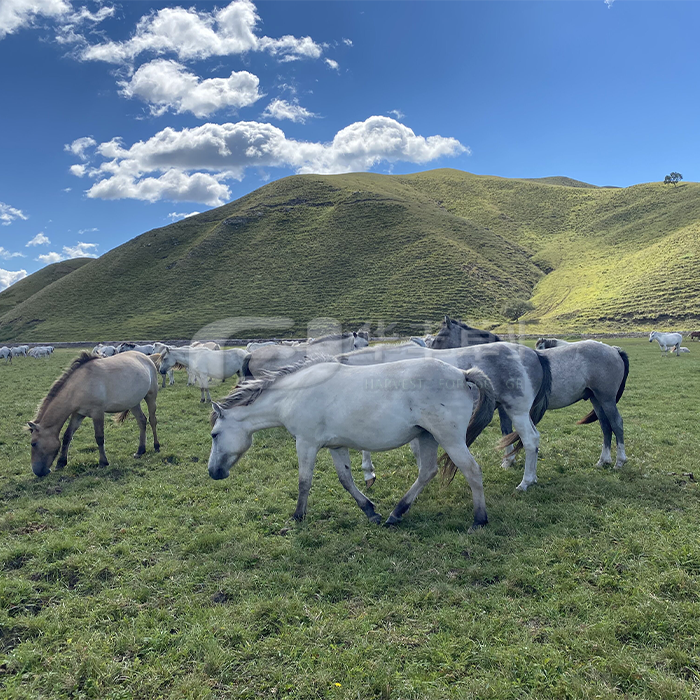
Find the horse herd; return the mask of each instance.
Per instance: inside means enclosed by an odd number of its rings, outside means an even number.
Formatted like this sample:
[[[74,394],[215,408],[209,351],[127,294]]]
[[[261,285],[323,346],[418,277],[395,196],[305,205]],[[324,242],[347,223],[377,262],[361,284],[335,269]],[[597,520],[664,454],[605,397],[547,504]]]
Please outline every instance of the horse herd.
[[[30,345],[21,345],[12,347],[4,346],[0,348],[0,359],[4,359],[6,364],[11,363],[13,358],[22,356],[27,357],[27,356],[35,358],[48,357],[54,352],[54,346],[37,346],[30,348]]]
[[[109,464],[104,449],[104,413],[115,413],[122,422],[131,411],[141,429],[136,457],[145,453],[147,423],[151,426],[155,451],[159,449],[156,414],[159,372],[163,379],[176,367],[186,367],[201,389],[204,402],[210,378],[223,379],[237,372],[242,380],[221,403],[212,402],[209,476],[222,480],[251,446],[255,431],[283,425],[295,438],[299,472],[299,493],[294,519],[304,518],[317,452],[329,448],[340,482],[372,522],[381,521],[372,501],[358,489],[351,475],[349,449],[361,450],[365,486],[370,487],[376,479],[371,453],[393,449],[409,443],[418,463],[418,477],[385,522],[396,525],[428,482],[439,473],[438,444],[446,451],[439,463],[444,476],[450,480],[459,469],[470,484],[474,507],[474,529],[487,524],[481,469],[468,449],[498,410],[503,438],[499,444],[505,451],[502,467],[510,467],[520,449],[525,451],[525,470],[518,489],[524,491],[537,480],[537,463],[540,435],[536,427],[547,410],[562,408],[581,400],[590,400],[593,408],[579,423],[599,421],[604,439],[599,465],[612,463],[612,434],[616,439],[615,469],[626,463],[622,417],[617,409],[629,372],[629,360],[624,350],[591,339],[573,343],[540,338],[536,349],[510,342],[446,316],[436,337],[397,345],[385,344],[370,346],[366,334],[348,333],[320,338],[296,345],[265,344],[246,350],[215,350],[200,346],[183,348],[154,343],[149,357],[141,345],[105,357],[99,346],[91,353],[83,352],[53,385],[30,423],[32,472],[45,477],[58,454],[57,468],[65,467],[71,438],[85,417],[92,418],[101,466]],[[145,398],[148,419],[139,405]],[[68,422],[62,438],[59,431]]]

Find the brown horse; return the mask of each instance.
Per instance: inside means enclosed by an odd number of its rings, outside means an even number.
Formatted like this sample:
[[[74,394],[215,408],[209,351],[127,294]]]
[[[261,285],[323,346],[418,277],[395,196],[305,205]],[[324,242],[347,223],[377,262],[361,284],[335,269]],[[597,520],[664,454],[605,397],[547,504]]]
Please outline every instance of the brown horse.
[[[53,385],[39,407],[36,417],[28,425],[31,435],[31,458],[33,472],[40,477],[47,475],[60,447],[61,453],[55,468],[66,466],[68,449],[73,435],[85,417],[89,417],[93,420],[95,436],[99,451],[99,466],[107,466],[108,462],[104,449],[104,413],[119,413],[118,420],[124,421],[129,411],[135,416],[140,428],[140,437],[138,451],[134,456],[139,457],[145,452],[146,432],[146,418],[140,406],[141,400],[145,398],[154,439],[154,449],[158,452],[160,447],[156,431],[156,399],[158,388],[158,377],[156,367],[149,357],[139,352],[128,351],[105,359],[84,351]],[[60,430],[70,416],[70,421],[64,433],[62,443],[59,438]]]
[[[700,331],[695,331],[690,333],[690,340],[700,340]]]

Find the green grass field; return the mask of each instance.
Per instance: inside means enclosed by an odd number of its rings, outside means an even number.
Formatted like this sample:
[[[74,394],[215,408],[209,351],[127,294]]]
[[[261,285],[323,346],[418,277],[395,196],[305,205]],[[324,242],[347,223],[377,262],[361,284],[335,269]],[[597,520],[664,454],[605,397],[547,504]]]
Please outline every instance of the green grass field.
[[[305,523],[289,522],[296,500],[296,459],[291,438],[281,428],[262,432],[227,481],[213,482],[205,471],[210,446],[207,408],[199,405],[197,389],[185,387],[183,372],[159,396],[159,436],[164,448],[135,461],[136,421],[105,428],[109,467],[99,470],[91,425],[86,421],[75,437],[67,468],[38,481],[31,472],[25,422],[74,352],[58,351],[48,361],[18,358],[12,366],[0,365],[0,499],[0,696],[4,698],[144,698],[261,698],[396,699],[697,698],[700,694],[700,514],[696,467],[700,443],[697,427],[697,398],[700,394],[700,345],[679,358],[664,356],[645,340],[615,340],[630,353],[631,373],[620,408],[625,421],[628,462],[622,471],[595,467],[602,439],[598,426],[574,424],[591,408],[585,402],[544,416],[538,482],[524,494],[516,492],[521,467],[504,472],[494,446],[499,433],[494,422],[472,449],[482,466],[490,524],[470,536],[471,496],[461,476],[449,488],[433,481],[395,530],[372,526],[339,484],[328,454],[320,454]],[[370,493],[385,517],[417,474],[408,448],[376,456],[377,482]],[[354,456],[355,477],[360,481],[359,455]]]

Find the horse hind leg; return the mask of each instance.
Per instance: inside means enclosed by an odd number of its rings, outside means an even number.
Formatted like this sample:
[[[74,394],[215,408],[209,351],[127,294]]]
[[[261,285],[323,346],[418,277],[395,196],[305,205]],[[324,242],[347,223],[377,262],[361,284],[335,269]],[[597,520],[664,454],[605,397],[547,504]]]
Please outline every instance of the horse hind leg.
[[[416,439],[417,445],[417,458],[419,469],[418,477],[411,487],[401,499],[385,522],[385,526],[391,526],[399,523],[402,517],[425,487],[436,475],[438,471],[437,458],[438,443],[430,433],[425,432]]]
[[[513,429],[510,417],[503,407],[499,404],[498,408],[499,418],[502,436],[509,435]],[[508,445],[505,449],[505,454],[501,464],[502,469],[509,469],[513,464],[515,460],[515,447],[512,445]]]
[[[603,435],[603,445],[601,455],[597,463],[598,468],[607,464],[612,464],[611,450],[612,434],[613,434],[612,427],[602,406],[596,397],[591,397],[591,403],[597,415]]]
[[[362,450],[362,467],[365,483],[367,488],[371,488],[374,483],[375,483],[376,477],[372,460],[371,452]]]
[[[74,434],[82,422],[85,417],[73,412],[68,425],[63,435],[61,452],[57,461],[56,468],[61,469],[65,467],[67,463],[67,457],[68,449]]]
[[[601,402],[602,409],[615,435],[616,441],[616,460],[614,466],[615,470],[621,468],[627,460],[624,444],[624,435],[623,420],[614,399],[609,399]]]
[[[156,393],[148,393],[145,398],[148,410],[148,421],[151,427],[154,443],[154,452],[160,452],[160,444],[157,435],[156,400]]]
[[[93,421],[95,437],[99,453],[99,461],[98,463],[100,467],[105,467],[109,465],[108,459],[107,459],[104,447],[104,412],[97,417],[93,417]]]
[[[140,433],[139,436],[139,444],[137,452],[133,455],[136,459],[140,457],[146,452],[146,426],[147,422],[145,414],[143,413],[140,403],[130,409],[136,420],[139,426]]]
[[[526,454],[525,467],[522,482],[515,488],[520,491],[526,491],[529,486],[537,482],[537,466],[540,435],[532,422],[528,413],[517,414],[512,417],[515,430],[520,437]]]
[[[375,510],[375,504],[369,499],[359,490],[354,482],[351,471],[351,465],[349,451],[347,448],[336,448],[329,450],[340,482],[355,500],[358,506],[365,514],[368,518],[370,522],[377,524],[381,522],[381,517]]]

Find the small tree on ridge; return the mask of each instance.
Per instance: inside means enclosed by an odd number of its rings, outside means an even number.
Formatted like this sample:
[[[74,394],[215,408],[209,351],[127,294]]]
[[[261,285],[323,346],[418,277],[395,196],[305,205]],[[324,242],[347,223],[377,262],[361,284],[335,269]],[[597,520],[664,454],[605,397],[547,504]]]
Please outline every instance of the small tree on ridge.
[[[682,174],[676,172],[672,172],[664,178],[664,184],[673,184],[675,187],[679,181],[683,179]]]

